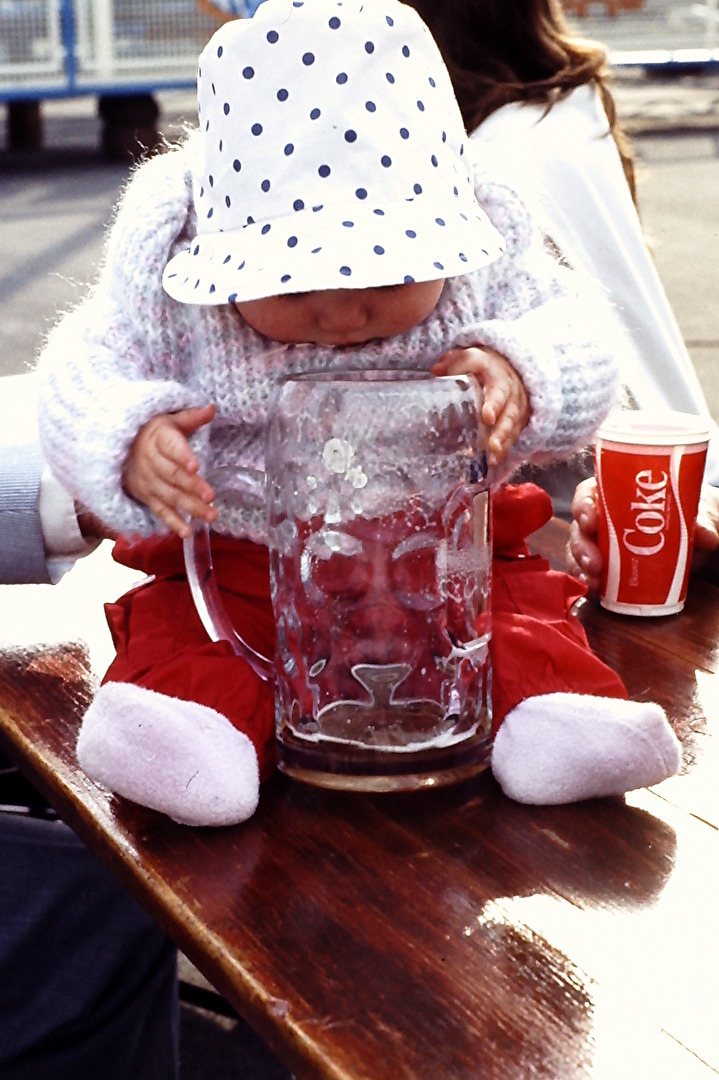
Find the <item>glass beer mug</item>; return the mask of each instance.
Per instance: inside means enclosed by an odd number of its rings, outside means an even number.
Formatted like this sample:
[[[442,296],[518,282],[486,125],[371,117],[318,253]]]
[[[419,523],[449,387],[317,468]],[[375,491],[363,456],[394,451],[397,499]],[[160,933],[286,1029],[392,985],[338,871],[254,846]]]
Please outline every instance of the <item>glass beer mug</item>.
[[[290,376],[280,382],[271,411],[265,452],[267,516],[272,598],[277,633],[274,663],[249,651],[235,627],[230,627],[212,585],[208,532],[200,532],[185,547],[192,592],[210,636],[230,638],[258,673],[274,681],[278,764],[283,773],[321,786],[368,791],[406,790],[452,783],[486,768],[492,739],[489,660],[491,567],[489,489],[478,383],[470,376],[433,376],[425,373],[377,371]]]

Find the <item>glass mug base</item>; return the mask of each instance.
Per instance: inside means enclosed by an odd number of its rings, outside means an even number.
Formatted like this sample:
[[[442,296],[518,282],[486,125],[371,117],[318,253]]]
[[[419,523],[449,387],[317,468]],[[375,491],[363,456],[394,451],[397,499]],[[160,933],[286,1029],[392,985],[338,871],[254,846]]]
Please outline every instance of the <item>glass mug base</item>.
[[[375,746],[370,748],[345,741],[322,739],[304,739],[296,735],[287,724],[280,723],[276,743],[278,769],[286,775],[315,786],[337,790],[364,792],[406,792],[445,786],[463,781],[485,770],[489,765],[492,741],[487,714],[483,709],[478,729],[467,738],[444,745],[433,745],[422,748],[389,749]]]

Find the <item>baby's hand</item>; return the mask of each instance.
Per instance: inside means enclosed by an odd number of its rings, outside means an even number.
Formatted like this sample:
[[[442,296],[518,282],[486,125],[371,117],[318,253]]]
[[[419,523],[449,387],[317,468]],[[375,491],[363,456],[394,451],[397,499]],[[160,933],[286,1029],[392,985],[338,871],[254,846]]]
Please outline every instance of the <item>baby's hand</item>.
[[[519,437],[530,417],[529,399],[523,383],[519,375],[507,359],[492,348],[476,348],[454,349],[444,355],[430,370],[437,375],[474,374],[484,390],[484,400],[481,416],[482,420],[491,431],[487,446],[489,464],[495,465],[502,461]]]
[[[211,523],[216,520],[217,512],[211,504],[214,497],[214,490],[199,474],[199,463],[188,442],[188,437],[213,419],[216,407],[212,404],[156,416],[141,428],[130,449],[123,474],[124,488],[129,495],[147,506],[157,518],[183,539],[190,534],[190,527],[183,514]]]

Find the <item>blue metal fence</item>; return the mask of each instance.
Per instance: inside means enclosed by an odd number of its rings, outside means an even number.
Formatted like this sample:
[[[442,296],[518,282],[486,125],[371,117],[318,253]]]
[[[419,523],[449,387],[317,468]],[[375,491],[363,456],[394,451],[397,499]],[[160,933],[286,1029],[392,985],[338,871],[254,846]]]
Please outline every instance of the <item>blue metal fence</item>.
[[[88,94],[133,93],[194,86],[198,54],[221,20],[235,13],[251,14],[260,0],[0,0],[0,100],[40,99]],[[710,66],[719,63],[719,0],[696,3],[673,3],[668,0],[563,0],[570,20],[580,34],[598,39],[608,47],[612,63],[617,66],[665,67]]]
[[[219,23],[210,3],[201,4],[196,0],[0,0],[0,100],[31,99],[111,93],[131,93],[194,86],[198,54]]]

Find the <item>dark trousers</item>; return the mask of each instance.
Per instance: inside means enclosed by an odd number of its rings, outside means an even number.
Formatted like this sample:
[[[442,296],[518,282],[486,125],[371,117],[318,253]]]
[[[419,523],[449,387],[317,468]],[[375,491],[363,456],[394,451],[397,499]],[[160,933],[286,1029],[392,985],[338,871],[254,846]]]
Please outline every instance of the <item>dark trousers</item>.
[[[178,1073],[178,1043],[179,1021],[175,948],[160,929],[64,823],[0,811],[0,1079],[9,1080],[176,1080]]]

